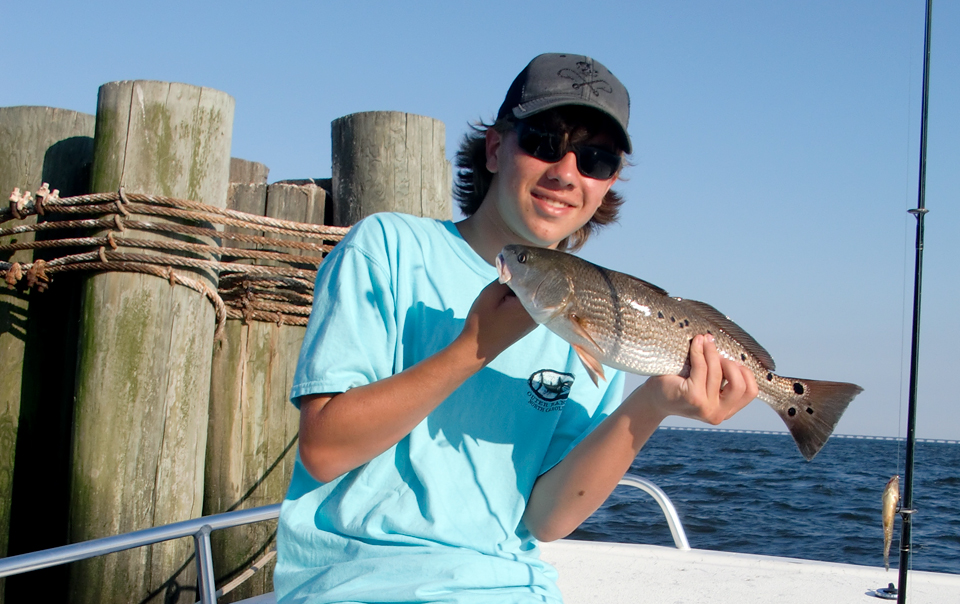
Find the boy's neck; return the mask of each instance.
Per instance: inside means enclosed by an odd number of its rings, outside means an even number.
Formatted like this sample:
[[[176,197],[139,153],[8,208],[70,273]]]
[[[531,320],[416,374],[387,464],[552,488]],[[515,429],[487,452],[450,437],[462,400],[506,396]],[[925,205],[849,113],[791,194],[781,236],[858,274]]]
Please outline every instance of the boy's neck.
[[[489,216],[483,210],[483,204],[476,213],[455,224],[459,233],[477,254],[486,262],[491,265],[495,265],[495,259],[504,246],[516,242],[504,225]]]

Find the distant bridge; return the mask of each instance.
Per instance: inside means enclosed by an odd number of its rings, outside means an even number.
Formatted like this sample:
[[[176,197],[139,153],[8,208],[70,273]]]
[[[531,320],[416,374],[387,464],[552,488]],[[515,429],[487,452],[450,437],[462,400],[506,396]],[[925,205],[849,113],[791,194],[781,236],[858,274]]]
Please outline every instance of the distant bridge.
[[[790,436],[790,432],[784,431],[751,430],[714,428],[682,427],[662,426],[658,429],[665,430],[714,432],[729,433],[756,434]],[[905,437],[853,435],[832,434],[830,438],[866,440],[905,441]],[[960,444],[960,440],[938,439],[927,439],[919,438],[915,441],[926,443],[955,444]]]

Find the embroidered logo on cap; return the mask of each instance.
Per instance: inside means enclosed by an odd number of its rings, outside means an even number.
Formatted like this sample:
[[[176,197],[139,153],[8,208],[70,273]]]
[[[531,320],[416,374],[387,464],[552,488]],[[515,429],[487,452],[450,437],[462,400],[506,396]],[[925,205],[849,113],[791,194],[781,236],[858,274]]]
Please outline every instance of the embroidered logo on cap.
[[[568,68],[561,69],[558,73],[559,76],[574,81],[573,88],[577,90],[587,86],[594,96],[600,97],[600,92],[612,93],[614,88],[606,81],[599,78],[599,72],[586,62],[578,61],[576,70]]]

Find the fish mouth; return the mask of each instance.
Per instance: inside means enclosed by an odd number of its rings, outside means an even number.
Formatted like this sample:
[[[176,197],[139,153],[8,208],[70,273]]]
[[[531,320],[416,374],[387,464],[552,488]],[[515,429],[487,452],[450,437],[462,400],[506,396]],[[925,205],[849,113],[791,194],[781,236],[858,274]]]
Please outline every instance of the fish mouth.
[[[503,256],[502,252],[497,255],[495,262],[498,274],[498,279],[499,283],[504,284],[508,283],[511,280],[512,276]]]

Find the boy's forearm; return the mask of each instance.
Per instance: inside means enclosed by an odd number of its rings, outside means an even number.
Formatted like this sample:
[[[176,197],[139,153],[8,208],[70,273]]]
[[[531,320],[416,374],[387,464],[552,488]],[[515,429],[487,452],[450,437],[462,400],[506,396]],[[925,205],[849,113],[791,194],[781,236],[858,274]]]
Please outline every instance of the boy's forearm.
[[[691,369],[687,377],[674,375],[651,378],[624,400],[618,409],[571,451],[563,461],[538,479],[534,486],[524,517],[525,523],[534,535],[542,540],[552,540],[566,536],[599,507],[614,488],[648,439],[667,416],[675,415],[704,421],[715,425],[730,417],[757,396],[757,385],[750,371],[735,361],[721,358],[710,335],[698,335],[692,339],[689,360]]]
[[[484,365],[467,347],[455,342],[443,350],[402,372],[384,379],[331,396],[301,397],[300,446],[301,461],[309,472],[320,481],[327,482],[367,462],[397,443],[458,387]]]
[[[607,498],[627,471],[637,454],[664,418],[654,407],[643,403],[644,390],[640,387],[618,409],[583,440],[557,465],[539,478],[534,485],[524,516],[524,523],[534,536],[543,542],[566,537],[594,512]]]

